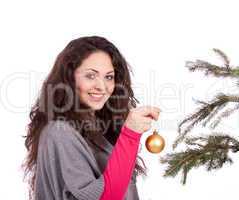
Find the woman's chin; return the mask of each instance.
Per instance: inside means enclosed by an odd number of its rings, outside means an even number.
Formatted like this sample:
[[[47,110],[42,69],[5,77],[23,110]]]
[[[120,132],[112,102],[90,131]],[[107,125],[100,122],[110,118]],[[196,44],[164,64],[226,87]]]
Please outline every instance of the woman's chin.
[[[91,104],[89,105],[91,109],[96,111],[97,110],[101,110],[103,108],[104,104]]]

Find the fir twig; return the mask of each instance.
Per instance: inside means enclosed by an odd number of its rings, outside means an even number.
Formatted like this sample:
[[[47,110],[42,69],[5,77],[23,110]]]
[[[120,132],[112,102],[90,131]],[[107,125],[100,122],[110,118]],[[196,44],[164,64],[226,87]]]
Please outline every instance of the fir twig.
[[[200,60],[196,60],[195,62],[189,61],[186,62],[186,66],[189,70],[193,72],[197,70],[200,71],[205,71],[205,75],[208,76],[208,75],[212,75],[216,77],[223,77],[223,78],[227,77],[234,78],[238,78],[239,76],[239,67],[233,68],[235,69],[221,67],[216,65],[211,64],[211,63]]]
[[[212,101],[208,103],[202,101],[198,101],[196,102],[203,105],[203,106],[199,108],[199,110],[195,113],[191,115],[179,123],[178,129],[179,135],[176,139],[173,145],[173,148],[177,148],[175,147],[181,142],[182,142],[187,133],[193,129],[193,127],[202,121],[204,121],[203,125],[205,126],[215,115],[218,111],[222,109],[230,102],[239,103],[239,96],[227,95],[221,93],[216,96]],[[185,129],[181,126],[186,125]]]
[[[217,114],[217,118],[209,125],[213,130],[220,122],[223,118],[228,117],[237,110],[239,110],[239,95],[228,95],[220,93],[209,102],[207,102],[196,100],[196,103],[201,104],[197,111],[190,115],[179,124],[178,129],[179,134],[172,147],[175,148],[180,142],[184,141],[187,146],[186,150],[181,152],[168,154],[163,158],[161,158],[161,162],[168,164],[164,177],[168,177],[169,176],[174,177],[182,170],[182,183],[186,184],[187,175],[191,169],[204,165],[208,171],[221,168],[226,163],[232,163],[232,161],[228,154],[230,149],[234,153],[239,151],[239,141],[234,138],[224,134],[216,133],[206,137],[186,137],[186,134],[192,130],[198,123],[205,127]],[[239,78],[239,67],[233,68],[230,65],[230,61],[226,55],[219,49],[212,49],[223,59],[223,66],[221,67],[202,60],[196,60],[196,62],[186,62],[186,67],[188,67],[190,71],[200,70],[205,72],[205,75],[212,75],[216,77],[222,77]],[[232,103],[237,104],[232,108],[228,109],[219,114],[222,109],[228,105],[228,103]],[[239,88],[239,79],[237,85]]]
[[[228,117],[234,113],[235,111],[239,110],[239,102],[237,105],[232,108],[228,109],[219,115],[216,120],[213,121],[210,125],[211,128],[213,129],[220,123],[222,119]]]
[[[193,72],[197,70],[200,71],[204,71],[206,76],[208,75],[212,75],[216,77],[221,77],[225,78],[226,77],[235,78],[239,78],[239,67],[234,67],[233,69],[230,65],[230,63],[229,59],[223,51],[214,48],[213,51],[221,57],[223,61],[223,66],[221,67],[199,59],[194,62],[190,61],[188,61],[186,62],[186,66],[189,70]]]
[[[186,184],[187,175],[192,168],[196,168],[203,165],[207,165],[206,166],[207,171],[220,168],[227,162],[231,163],[233,162],[228,154],[229,150],[233,152],[239,151],[239,141],[232,137],[223,134],[215,133],[215,135],[211,135],[206,137],[199,137],[187,138],[185,142],[188,146],[187,150],[182,152],[176,153],[167,154],[164,158],[161,158],[160,162],[169,164],[164,174],[164,177],[175,177],[182,170],[182,181],[181,179],[182,184]]]
[[[222,51],[219,49],[213,48],[213,51],[221,57],[223,61],[225,67],[229,70],[230,69],[229,65],[230,67],[230,61],[226,54]]]

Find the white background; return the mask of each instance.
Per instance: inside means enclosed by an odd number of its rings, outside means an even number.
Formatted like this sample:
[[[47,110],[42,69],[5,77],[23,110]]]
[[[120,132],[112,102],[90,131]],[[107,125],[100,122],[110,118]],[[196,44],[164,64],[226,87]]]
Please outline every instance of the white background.
[[[238,155],[232,155],[235,163],[220,170],[209,173],[202,167],[189,173],[188,180],[185,187],[180,184],[181,176],[166,179],[162,177],[164,167],[159,162],[159,157],[172,150],[171,145],[177,135],[177,123],[197,108],[192,98],[203,100],[210,100],[219,91],[238,94],[238,90],[235,86],[235,81],[210,78],[205,78],[201,72],[190,73],[184,66],[186,60],[204,59],[217,64],[222,63],[212,51],[212,48],[219,48],[227,53],[233,65],[239,65],[239,51],[238,6],[235,1],[226,0],[222,1],[195,1],[191,0],[171,1],[121,1],[79,1],[54,1],[14,1],[10,0],[0,3],[0,68],[1,94],[0,104],[1,122],[0,157],[1,161],[0,170],[0,195],[3,200],[17,199],[22,200],[27,198],[26,184],[22,182],[23,174],[20,167],[26,152],[22,136],[26,134],[26,125],[29,121],[29,112],[38,92],[42,82],[52,66],[57,54],[63,49],[70,40],[87,35],[97,35],[104,36],[115,44],[120,50],[132,67],[134,72],[132,77],[135,93],[141,105],[158,105],[163,111],[161,117],[154,125],[160,130],[160,134],[166,139],[166,149],[159,155],[154,155],[147,152],[144,146],[145,139],[151,132],[144,134],[141,141],[142,149],[140,153],[148,167],[148,178],[138,178],[137,185],[141,200],[156,200],[163,199],[170,200],[174,198],[187,200],[216,199],[220,200],[238,197],[238,185],[236,185],[239,175],[238,171],[239,163]],[[234,114],[220,125],[217,130],[237,135],[239,129],[238,120],[239,114]],[[211,133],[206,129],[197,129],[191,134],[204,133]]]

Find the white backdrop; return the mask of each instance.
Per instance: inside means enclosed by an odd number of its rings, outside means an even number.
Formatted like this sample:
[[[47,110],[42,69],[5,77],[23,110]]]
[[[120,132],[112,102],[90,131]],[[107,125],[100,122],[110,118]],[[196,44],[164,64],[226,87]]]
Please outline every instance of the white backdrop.
[[[132,77],[135,94],[140,101],[140,105],[157,105],[163,110],[162,114],[155,126],[160,130],[160,134],[165,137],[167,145],[161,155],[171,151],[171,145],[177,135],[177,123],[197,108],[192,98],[203,100],[209,100],[219,91],[238,94],[238,90],[231,81],[212,78],[205,78],[201,72],[190,73],[184,66],[187,60],[203,59],[220,64],[218,57],[212,52],[212,48],[219,48],[227,53],[233,65],[239,65],[238,50],[239,52],[238,6],[235,1],[226,0],[220,1],[201,0],[197,1],[190,0],[144,1],[115,1],[111,0],[93,1],[74,0],[62,1],[30,1],[25,0],[19,1],[8,0],[0,3],[0,70],[1,94],[0,98],[1,124],[0,156],[1,160],[0,171],[0,195],[3,200],[17,199],[22,200],[27,198],[26,184],[22,182],[23,175],[20,166],[26,152],[22,136],[26,134],[26,125],[29,119],[29,110],[38,92],[42,82],[52,66],[57,54],[64,48],[69,41],[78,37],[89,35],[98,35],[106,37],[117,46],[133,68],[134,73]],[[220,170],[209,173],[202,167],[189,173],[188,181],[185,187],[180,184],[180,177],[163,179],[162,175],[164,167],[159,162],[159,155],[153,155],[146,151],[144,145],[145,139],[151,132],[147,132],[143,136],[141,142],[143,148],[140,152],[148,168],[148,178],[139,177],[137,185],[141,200],[156,200],[163,199],[170,200],[175,198],[187,200],[216,199],[237,198],[238,194],[236,183],[239,177],[238,169],[239,165],[238,155],[232,155],[235,163]],[[236,136],[239,129],[238,114],[234,114],[220,125],[217,130],[229,132]],[[195,129],[194,133],[202,132],[209,134],[210,130]]]

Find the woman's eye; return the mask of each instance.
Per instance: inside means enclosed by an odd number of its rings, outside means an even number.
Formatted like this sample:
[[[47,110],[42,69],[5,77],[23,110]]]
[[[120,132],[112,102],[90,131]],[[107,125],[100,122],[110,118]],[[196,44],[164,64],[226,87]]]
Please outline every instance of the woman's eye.
[[[95,77],[95,75],[93,74],[87,74],[86,77],[90,79],[94,79]]]
[[[105,77],[109,80],[113,80],[114,78],[114,76],[113,75],[109,75]]]

